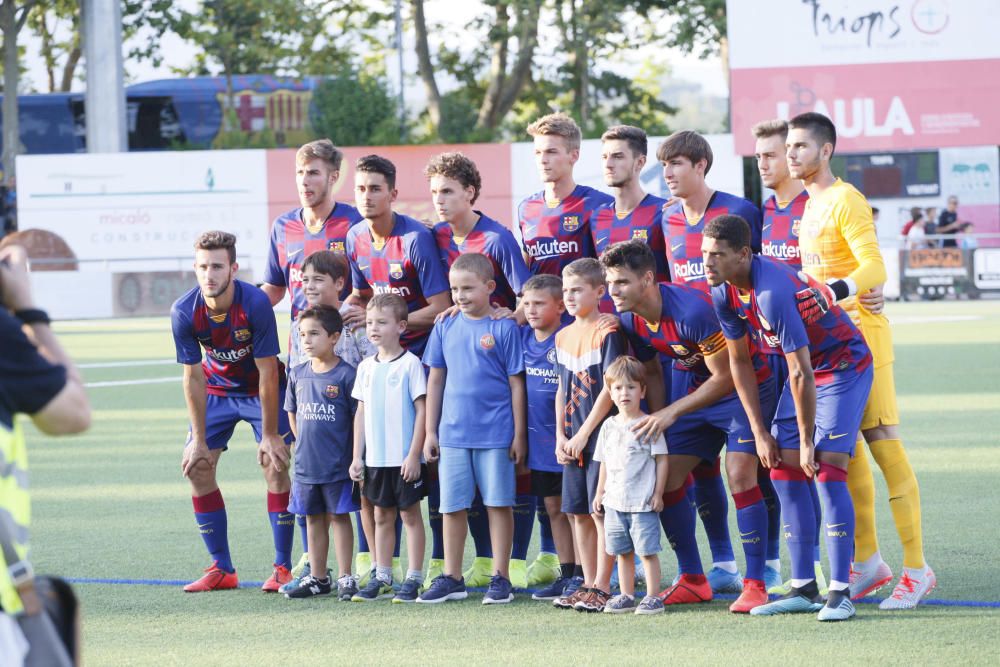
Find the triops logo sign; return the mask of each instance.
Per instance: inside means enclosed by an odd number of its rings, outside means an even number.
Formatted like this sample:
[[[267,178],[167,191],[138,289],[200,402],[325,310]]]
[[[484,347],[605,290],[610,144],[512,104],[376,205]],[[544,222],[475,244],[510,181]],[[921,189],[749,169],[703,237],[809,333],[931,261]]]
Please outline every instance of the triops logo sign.
[[[738,154],[753,154],[752,126],[761,120],[791,117],[806,111],[816,111],[832,118],[838,129],[838,152],[857,152],[1000,144],[1000,116],[994,112],[1000,102],[1000,42],[994,34],[998,0],[770,0],[767,13],[760,11],[759,3],[729,0],[729,20],[732,128]]]

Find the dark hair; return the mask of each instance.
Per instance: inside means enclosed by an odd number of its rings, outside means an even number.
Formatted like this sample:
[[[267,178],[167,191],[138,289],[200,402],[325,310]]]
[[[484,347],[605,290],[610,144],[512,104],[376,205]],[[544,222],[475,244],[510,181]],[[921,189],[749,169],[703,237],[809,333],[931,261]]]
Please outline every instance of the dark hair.
[[[301,311],[296,320],[300,322],[306,319],[314,319],[318,320],[325,331],[329,334],[341,333],[343,328],[343,322],[342,317],[338,310],[332,306],[322,305],[315,305]]]
[[[803,129],[807,131],[813,139],[817,140],[820,146],[829,143],[835,150],[837,138],[835,124],[825,115],[815,112],[806,112],[796,116],[789,121],[788,125],[790,129]]]
[[[876,215],[879,214],[880,210],[880,209],[876,207],[872,207],[872,213]]]
[[[638,240],[630,240],[614,244],[605,250],[600,260],[605,269],[627,269],[639,275],[646,273],[647,271],[655,273],[656,269],[656,262],[654,254],[648,245]]]
[[[601,136],[602,142],[613,140],[623,140],[627,142],[630,149],[636,157],[647,155],[648,145],[647,136],[645,131],[638,127],[627,125],[617,125],[607,129]]]
[[[398,294],[388,292],[376,294],[370,299],[366,307],[366,311],[378,310],[389,311],[395,318],[397,322],[403,321],[407,321],[409,312],[405,300]]]
[[[311,254],[304,260],[301,269],[304,272],[306,268],[311,266],[317,273],[328,275],[334,280],[342,278],[346,280],[349,274],[349,265],[345,255],[326,250],[328,251],[318,251]]]
[[[356,172],[361,173],[375,173],[383,175],[389,188],[394,190],[396,178],[396,167],[389,159],[376,155],[367,155],[358,159],[355,166]]]
[[[702,160],[706,160],[705,174],[707,175],[713,163],[713,153],[710,145],[704,137],[692,130],[682,130],[672,134],[663,141],[658,148],[656,156],[660,162],[664,163],[678,156],[688,158],[693,166]]]
[[[235,235],[222,231],[208,231],[201,234],[197,239],[194,245],[196,250],[209,250],[226,249],[230,264],[235,263],[236,259],[236,248],[235,250],[236,239]]]
[[[475,274],[478,277],[485,283],[491,280],[495,280],[495,272],[491,261],[484,255],[477,253],[467,253],[459,256],[451,265],[450,271],[463,271]]]
[[[734,215],[723,215],[713,219],[706,224],[703,230],[702,236],[726,242],[732,249],[738,250],[751,245],[751,234],[749,225],[742,217]]]
[[[458,181],[464,188],[471,186],[474,190],[472,204],[478,199],[482,187],[481,177],[476,165],[470,158],[459,152],[446,152],[433,157],[424,169],[424,174],[429,180],[432,176],[438,175]]]
[[[522,294],[525,294],[530,291],[544,291],[549,293],[555,300],[562,300],[562,281],[560,277],[549,274],[538,274],[533,276],[523,285]]]
[[[919,207],[912,207],[910,210],[910,216],[912,221],[917,221],[925,216],[923,209]]]

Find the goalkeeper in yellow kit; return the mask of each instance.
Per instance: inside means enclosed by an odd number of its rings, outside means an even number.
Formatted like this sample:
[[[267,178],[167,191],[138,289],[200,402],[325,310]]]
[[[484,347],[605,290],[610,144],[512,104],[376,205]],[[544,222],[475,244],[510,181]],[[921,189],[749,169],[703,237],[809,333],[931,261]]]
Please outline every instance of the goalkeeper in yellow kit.
[[[787,159],[791,177],[802,180],[810,196],[801,221],[799,241],[803,269],[809,278],[810,289],[799,292],[800,310],[807,321],[820,316],[835,303],[844,308],[860,328],[873,354],[875,369],[874,381],[860,429],[886,480],[895,524],[903,546],[903,572],[891,595],[880,604],[881,609],[913,609],[936,585],[935,575],[924,559],[919,488],[898,433],[899,420],[893,376],[893,347],[888,321],[879,308],[859,307],[857,297],[885,283],[886,273],[869,204],[857,189],[833,175],[829,164],[836,144],[836,129],[828,117],[811,112],[800,114],[788,122]],[[858,447],[848,469],[848,484],[855,507],[856,523],[855,553],[851,574],[851,598],[858,599],[871,593],[892,580],[892,572],[879,553],[874,517],[874,481],[864,447]]]

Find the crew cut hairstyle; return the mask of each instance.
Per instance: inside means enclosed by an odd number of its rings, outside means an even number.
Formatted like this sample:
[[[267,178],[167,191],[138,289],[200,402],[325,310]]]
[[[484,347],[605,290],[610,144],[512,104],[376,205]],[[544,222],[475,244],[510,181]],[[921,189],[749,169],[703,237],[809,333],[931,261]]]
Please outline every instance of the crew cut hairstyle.
[[[478,277],[485,283],[495,279],[495,275],[492,263],[486,256],[478,253],[468,253],[458,256],[450,268],[450,271],[463,271],[475,274]]]
[[[526,294],[530,291],[539,291],[548,292],[551,297],[558,301],[562,300],[562,281],[560,277],[549,274],[538,274],[531,277],[524,285],[522,289],[522,294]]]
[[[787,138],[788,130],[788,125],[787,121],[779,119],[774,119],[760,122],[753,126],[751,132],[756,139],[761,139],[768,138],[773,136],[780,135],[783,140]]]
[[[433,157],[424,169],[424,175],[429,179],[436,175],[455,180],[459,182],[463,188],[472,187],[474,191],[472,203],[476,201],[480,195],[482,183],[480,173],[476,165],[470,158],[459,152],[446,152]]]
[[[694,165],[705,159],[706,164],[704,173],[707,175],[713,163],[713,153],[709,142],[700,134],[692,130],[681,130],[670,135],[658,147],[656,156],[658,161],[664,163],[676,157],[685,157]]]
[[[563,269],[563,276],[564,280],[572,276],[579,277],[592,287],[599,287],[605,285],[605,271],[601,264],[597,259],[591,258],[580,258],[572,262]]]
[[[601,138],[602,142],[612,140],[623,140],[627,142],[630,149],[636,157],[647,155],[648,143],[646,132],[638,127],[627,125],[617,125],[609,128],[602,134]]]
[[[738,251],[745,247],[751,247],[751,233],[749,225],[742,217],[733,215],[722,215],[708,222],[703,229],[702,236],[720,241],[724,241],[733,249]]]
[[[360,173],[373,173],[380,174],[384,176],[389,189],[395,189],[396,175],[396,167],[391,161],[384,157],[372,154],[364,156],[358,159],[355,166],[356,171]]]
[[[600,262],[605,269],[626,269],[641,276],[647,272],[656,272],[656,260],[651,248],[646,244],[638,240],[630,240],[614,244],[607,248],[601,256]]]
[[[305,309],[299,313],[297,320],[300,323],[307,319],[316,319],[327,333],[329,335],[342,333],[343,323],[342,316],[336,308],[326,305],[319,304]]]
[[[405,301],[400,295],[393,293],[380,293],[372,296],[366,307],[366,311],[385,311],[390,313],[394,317],[396,322],[403,322],[407,321],[409,312]]]
[[[813,139],[817,140],[820,146],[829,143],[835,150],[837,138],[835,124],[825,115],[815,112],[805,112],[794,117],[788,123],[789,129],[803,129],[807,131]]]
[[[637,358],[627,355],[623,355],[615,359],[604,373],[604,385],[609,387],[614,383],[629,380],[638,384],[645,389],[646,385],[646,373],[645,366]]]
[[[335,146],[330,139],[325,138],[309,142],[300,147],[296,153],[296,163],[301,164],[313,159],[320,159],[334,171],[339,171],[342,165],[343,159],[343,152]]]
[[[346,280],[349,274],[349,266],[348,261],[343,254],[327,250],[315,252],[309,255],[303,262],[301,269],[304,272],[306,268],[311,266],[317,273],[328,275],[335,281],[342,278]]]
[[[197,239],[194,245],[195,250],[210,250],[225,249],[228,255],[230,264],[236,263],[236,236],[227,232],[216,230],[203,232]]]
[[[581,145],[582,137],[581,129],[573,118],[562,112],[558,112],[541,117],[526,128],[527,133],[532,137],[550,135],[559,136],[565,139],[568,150],[579,150]]]

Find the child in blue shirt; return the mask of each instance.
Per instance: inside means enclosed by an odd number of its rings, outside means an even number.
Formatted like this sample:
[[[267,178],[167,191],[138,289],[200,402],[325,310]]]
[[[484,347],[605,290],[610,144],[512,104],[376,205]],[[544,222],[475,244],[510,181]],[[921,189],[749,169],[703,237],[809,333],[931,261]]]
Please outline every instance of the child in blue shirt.
[[[431,334],[423,360],[430,369],[427,390],[427,418],[424,454],[428,462],[439,460],[440,510],[444,518],[445,564],[443,574],[435,579],[417,602],[436,603],[468,597],[461,568],[466,535],[467,513],[478,489],[487,508],[491,529],[495,573],[482,603],[489,604],[508,603],[514,598],[508,570],[513,536],[513,507],[515,492],[515,465],[523,462],[526,451],[526,403],[523,374],[524,368],[520,333],[513,319],[491,319],[492,309],[489,298],[495,287],[493,268],[488,259],[478,254],[465,254],[456,259],[449,273],[452,298],[461,311],[458,316],[437,322]]]
[[[349,600],[358,590],[350,568],[354,544],[350,513],[359,509],[352,499],[352,483],[348,475],[353,455],[353,421],[357,403],[352,397],[355,369],[336,355],[335,349],[343,327],[341,315],[334,307],[318,305],[302,311],[298,320],[301,350],[310,359],[290,370],[284,407],[296,437],[292,501],[289,511],[306,516],[309,548],[310,574],[299,581],[298,586],[284,593],[288,599],[301,599],[331,594],[332,584],[327,567],[331,524],[338,568],[337,594],[340,599]]]

